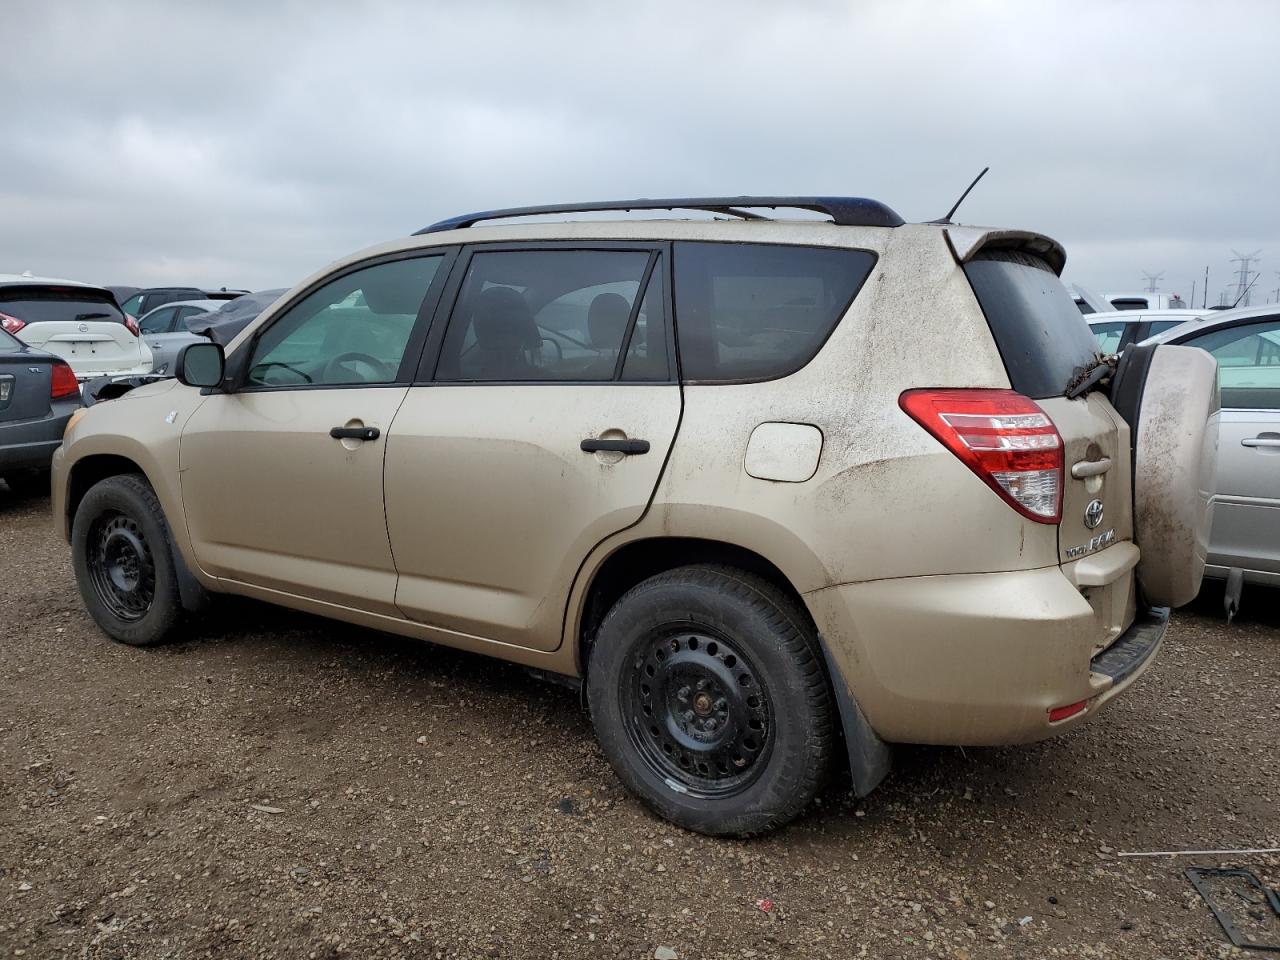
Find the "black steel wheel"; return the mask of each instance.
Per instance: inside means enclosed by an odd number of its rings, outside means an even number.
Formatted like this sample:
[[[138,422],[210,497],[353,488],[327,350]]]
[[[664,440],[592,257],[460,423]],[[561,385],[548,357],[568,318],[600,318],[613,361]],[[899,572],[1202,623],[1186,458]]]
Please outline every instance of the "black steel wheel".
[[[636,652],[632,670],[619,678],[619,696],[624,703],[632,745],[657,775],[680,784],[689,796],[708,799],[733,795],[746,789],[762,770],[772,745],[769,694],[748,657],[729,638],[700,629],[661,629],[642,639]]]
[[[83,602],[100,627],[114,639],[133,645],[152,645],[168,639],[179,620],[182,609],[167,523],[155,492],[141,475],[129,474],[107,478],[92,487],[79,502],[72,524],[72,561]]]
[[[747,836],[773,829],[802,813],[829,777],[835,739],[835,713],[819,641],[806,612],[775,584],[742,570],[700,564],[676,569],[649,578],[628,591],[605,616],[591,648],[587,671],[587,698],[600,745],[622,782],[661,815],[683,827],[707,834]]]
[[[112,615],[125,622],[138,622],[149,611],[155,595],[155,562],[140,524],[129,516],[115,511],[104,511],[92,523],[86,545],[87,554],[85,562],[89,571],[92,585],[100,601]]]

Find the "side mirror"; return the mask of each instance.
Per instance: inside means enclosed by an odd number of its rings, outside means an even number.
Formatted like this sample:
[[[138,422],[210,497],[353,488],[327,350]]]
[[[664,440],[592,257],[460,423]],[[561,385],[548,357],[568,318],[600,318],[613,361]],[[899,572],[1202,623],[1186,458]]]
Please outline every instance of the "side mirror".
[[[179,352],[174,364],[175,376],[184,385],[206,388],[216,387],[221,384],[224,374],[225,360],[222,346],[216,343],[206,342],[186,345]]]

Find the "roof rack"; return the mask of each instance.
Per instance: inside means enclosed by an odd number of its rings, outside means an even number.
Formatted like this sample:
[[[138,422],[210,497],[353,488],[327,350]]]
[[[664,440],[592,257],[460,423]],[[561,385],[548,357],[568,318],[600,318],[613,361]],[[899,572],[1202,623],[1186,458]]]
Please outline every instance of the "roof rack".
[[[643,199],[562,204],[501,209],[466,214],[439,221],[414,233],[418,235],[470,227],[483,221],[541,215],[609,211],[670,210],[700,210],[753,220],[763,220],[768,218],[741,208],[789,208],[810,210],[828,215],[836,225],[895,227],[903,225],[905,221],[892,209],[878,201],[853,197],[817,197],[741,196],[715,198]]]

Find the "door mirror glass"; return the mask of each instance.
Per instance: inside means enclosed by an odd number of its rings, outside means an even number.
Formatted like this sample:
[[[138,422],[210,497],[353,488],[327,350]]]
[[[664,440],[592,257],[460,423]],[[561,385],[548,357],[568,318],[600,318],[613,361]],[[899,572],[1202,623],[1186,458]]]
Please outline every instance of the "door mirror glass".
[[[186,345],[178,355],[175,365],[175,377],[185,385],[199,387],[214,387],[220,384],[223,378],[224,366],[223,347],[218,344],[210,342]]]

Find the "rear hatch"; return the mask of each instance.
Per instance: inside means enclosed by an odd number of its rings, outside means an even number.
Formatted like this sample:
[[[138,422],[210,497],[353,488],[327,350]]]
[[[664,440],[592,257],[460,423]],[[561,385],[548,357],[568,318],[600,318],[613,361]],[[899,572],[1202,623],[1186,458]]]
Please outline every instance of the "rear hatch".
[[[120,372],[143,372],[150,364],[150,353],[126,323],[125,318],[110,292],[99,288],[49,284],[24,284],[0,288],[0,320],[7,330],[32,347],[62,357],[70,364],[78,379]]]
[[[1060,563],[1067,564],[1095,554],[1115,544],[1133,540],[1129,428],[1100,391],[1075,399],[1066,397],[1078,374],[1096,360],[1096,342],[1087,324],[1053,268],[1041,257],[1019,249],[982,249],[963,266],[989,324],[1014,390],[1035,400],[1056,426],[1064,444],[1064,463],[1058,536]],[[1128,590],[1128,577],[1115,585]]]

